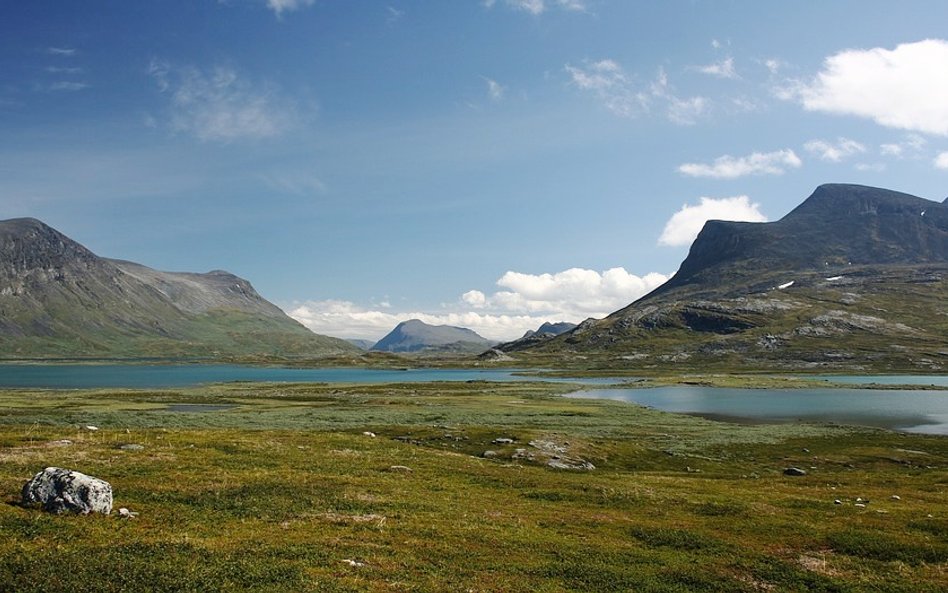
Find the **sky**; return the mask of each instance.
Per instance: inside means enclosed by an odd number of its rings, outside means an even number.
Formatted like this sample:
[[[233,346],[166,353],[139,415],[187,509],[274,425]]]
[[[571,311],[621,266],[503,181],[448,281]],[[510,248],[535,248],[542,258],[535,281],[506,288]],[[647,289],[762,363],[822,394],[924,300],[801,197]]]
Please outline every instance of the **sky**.
[[[707,218],[772,222],[793,209],[821,183],[842,182],[879,186],[942,201],[948,188],[948,2],[878,1],[598,0],[169,0],[142,2],[0,1],[0,219],[35,216],[103,256],[136,261],[160,270],[202,272],[222,268],[248,279],[262,295],[320,334],[376,340],[407,318],[471,328],[489,339],[513,339],[547,321],[580,321],[622,308],[672,276]]]

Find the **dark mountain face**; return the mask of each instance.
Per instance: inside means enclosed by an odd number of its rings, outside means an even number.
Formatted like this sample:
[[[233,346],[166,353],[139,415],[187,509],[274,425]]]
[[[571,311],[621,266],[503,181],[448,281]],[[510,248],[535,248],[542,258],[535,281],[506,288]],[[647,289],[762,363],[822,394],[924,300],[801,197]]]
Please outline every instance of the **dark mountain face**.
[[[419,320],[410,320],[401,323],[371,348],[375,351],[396,352],[459,353],[480,353],[493,344],[470,329],[442,325],[438,326],[429,325]]]
[[[752,223],[708,221],[692,245],[688,256],[672,279],[652,294],[662,294],[674,288],[691,284],[713,285],[733,281],[734,277],[775,270],[810,270],[833,269],[848,265],[912,264],[948,262],[948,205],[889,190],[856,185],[831,184],[821,186],[803,203],[780,220],[772,223]]]
[[[347,343],[311,333],[260,296],[247,281],[222,271],[200,274],[161,272],[130,262],[100,258],[81,245],[35,219],[0,220],[0,352],[8,358],[61,356],[102,357],[253,355],[317,355],[354,351]]]
[[[685,261],[671,280],[648,295],[601,320],[590,320],[568,333],[531,347],[536,353],[597,355],[605,365],[685,365],[697,368],[819,368],[923,370],[948,369],[948,215],[948,205],[889,190],[855,185],[821,185],[807,200],[779,221],[767,223],[709,221],[695,240]]]

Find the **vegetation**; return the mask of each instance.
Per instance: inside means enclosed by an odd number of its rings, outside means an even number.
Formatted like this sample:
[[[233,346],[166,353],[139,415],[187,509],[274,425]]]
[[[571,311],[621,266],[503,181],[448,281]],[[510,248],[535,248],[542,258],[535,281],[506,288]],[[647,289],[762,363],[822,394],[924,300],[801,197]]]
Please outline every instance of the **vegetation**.
[[[0,487],[11,504],[30,475],[50,464],[75,469],[112,482],[116,505],[141,513],[138,518],[54,516],[13,504],[0,505],[0,584],[12,591],[733,591],[943,591],[948,584],[948,438],[844,427],[807,425],[743,426],[669,414],[621,403],[558,398],[573,385],[471,383],[367,386],[230,384],[176,391],[7,391],[0,393]],[[592,471],[557,470],[547,464],[557,458],[592,462]],[[783,476],[788,465],[806,469],[806,477]],[[140,451],[119,448],[129,442],[145,446]]]

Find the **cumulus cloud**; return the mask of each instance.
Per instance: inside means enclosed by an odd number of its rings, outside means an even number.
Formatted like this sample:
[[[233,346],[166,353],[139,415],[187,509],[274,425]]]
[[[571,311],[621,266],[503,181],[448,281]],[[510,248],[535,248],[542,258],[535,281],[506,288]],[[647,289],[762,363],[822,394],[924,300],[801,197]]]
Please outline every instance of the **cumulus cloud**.
[[[948,152],[942,152],[937,155],[934,161],[935,167],[939,169],[948,170]]]
[[[756,203],[751,203],[749,197],[745,195],[716,199],[708,197],[701,197],[698,205],[685,205],[668,220],[658,241],[659,245],[672,246],[681,246],[691,244],[708,220],[717,220],[759,222],[766,222],[767,218],[759,210],[760,206]]]
[[[929,39],[917,42],[901,44],[892,49],[879,48],[846,50],[826,58],[821,71],[810,82],[799,82],[780,92],[778,96],[797,100],[807,110],[868,118],[883,126],[931,134],[948,135],[948,58],[948,40]]]
[[[734,66],[734,62],[733,58],[729,57],[724,60],[703,66],[696,67],[699,72],[720,78],[729,79],[735,79],[739,78]]]
[[[694,177],[706,177],[722,179],[731,179],[749,175],[759,175],[763,174],[776,175],[782,174],[789,168],[798,168],[803,164],[793,150],[786,149],[767,153],[755,153],[742,157],[736,157],[725,155],[717,158],[711,164],[701,163],[686,163],[677,167],[680,173]]]
[[[618,267],[600,272],[586,269],[574,268],[551,274],[530,274],[508,271],[496,283],[499,289],[491,294],[476,289],[465,292],[456,303],[443,306],[441,311],[408,311],[398,312],[362,307],[347,301],[330,300],[304,302],[290,309],[289,315],[317,333],[350,338],[380,339],[400,322],[410,319],[419,319],[430,324],[466,327],[491,340],[512,340],[548,321],[567,321],[578,323],[590,317],[602,317],[627,305],[667,281],[668,275],[654,273],[638,276]]]
[[[655,105],[664,106],[667,118],[674,123],[681,125],[691,125],[706,112],[709,102],[703,97],[682,98],[676,95],[669,82],[664,70],[660,69],[657,78],[649,85],[638,85],[616,60],[604,59],[596,62],[585,62],[582,66],[566,65],[565,69],[570,76],[572,84],[582,90],[595,94],[609,111],[621,117],[634,118],[649,112]]]
[[[164,62],[152,61],[149,72],[157,84],[160,91],[171,98],[171,126],[174,130],[191,134],[203,141],[231,141],[243,138],[264,138],[277,136],[288,130],[296,118],[296,110],[290,102],[280,97],[276,89],[266,84],[256,87],[238,76],[237,72],[228,67],[218,67],[206,72],[193,67],[175,68]]]
[[[267,0],[267,7],[271,9],[278,17],[282,16],[284,12],[291,12],[303,8],[311,6],[315,3],[315,0]]]
[[[835,142],[831,142],[817,139],[809,141],[804,144],[804,148],[809,152],[817,156],[822,160],[829,162],[839,162],[850,156],[863,153],[867,150],[865,146],[859,142],[843,137],[839,137]]]

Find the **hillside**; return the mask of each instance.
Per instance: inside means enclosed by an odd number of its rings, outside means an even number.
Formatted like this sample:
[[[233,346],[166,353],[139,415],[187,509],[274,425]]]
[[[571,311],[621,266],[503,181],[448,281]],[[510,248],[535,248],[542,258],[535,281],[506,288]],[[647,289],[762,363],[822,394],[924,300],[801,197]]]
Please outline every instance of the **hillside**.
[[[405,353],[448,354],[462,354],[479,353],[490,347],[493,343],[469,329],[443,325],[433,326],[416,319],[400,323],[395,328],[372,347],[374,351]]]
[[[247,281],[221,270],[205,274],[161,272],[132,262],[103,258],[36,219],[0,220],[0,352],[4,358],[88,357],[93,358],[268,356],[321,356],[355,352],[355,348],[341,340],[315,335],[261,297]]]
[[[524,350],[538,345],[554,337],[569,331],[575,328],[577,324],[566,322],[545,322],[536,330],[529,330],[521,338],[498,345],[495,349],[505,352],[511,352],[519,350]]]
[[[648,295],[604,319],[587,321],[571,332],[530,349],[532,356],[594,361],[587,364],[609,367],[657,368],[669,365],[688,368],[899,370],[939,371],[948,368],[948,205],[884,189],[853,185],[821,185],[807,200],[779,221],[767,223],[708,222],[695,240],[685,261],[671,280]]]

